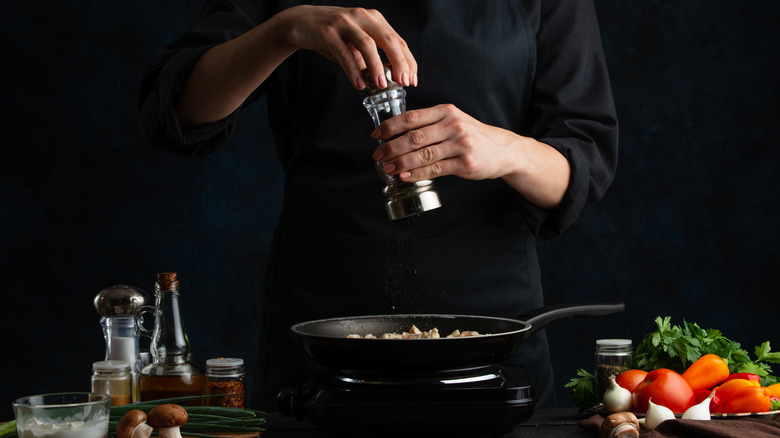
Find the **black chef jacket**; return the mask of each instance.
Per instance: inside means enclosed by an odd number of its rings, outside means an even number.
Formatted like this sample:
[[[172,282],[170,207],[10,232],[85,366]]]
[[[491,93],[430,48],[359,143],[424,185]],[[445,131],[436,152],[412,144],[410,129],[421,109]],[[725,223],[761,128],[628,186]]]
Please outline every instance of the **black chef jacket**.
[[[319,369],[304,353],[288,328],[296,322],[339,316],[394,313],[451,313],[511,317],[544,305],[535,240],[557,236],[574,221],[584,208],[601,198],[613,178],[617,159],[617,123],[593,5],[590,0],[434,0],[404,1],[329,1],[378,9],[406,41],[419,64],[419,86],[408,88],[407,105],[411,110],[449,102],[483,122],[549,143],[568,159],[571,166],[571,181],[560,208],[548,211],[531,204],[501,180],[470,181],[449,175],[435,180],[444,207],[407,219],[390,222],[384,209],[382,185],[370,157],[377,144],[368,137],[374,126],[340,67],[312,51],[299,51],[285,61],[246,103],[265,93],[272,133],[285,176],[283,208],[272,246],[262,309],[263,317],[253,406],[273,410],[273,398],[280,388],[312,377]],[[144,135],[153,146],[195,156],[215,150],[231,137],[239,110],[220,122],[192,128],[180,127],[173,109],[190,70],[207,49],[244,33],[278,11],[298,3],[292,1],[206,0],[196,25],[162,52],[158,63],[145,75],[138,100]],[[554,391],[546,339],[543,331],[524,343],[505,367],[517,382],[535,384],[542,406],[554,404]]]

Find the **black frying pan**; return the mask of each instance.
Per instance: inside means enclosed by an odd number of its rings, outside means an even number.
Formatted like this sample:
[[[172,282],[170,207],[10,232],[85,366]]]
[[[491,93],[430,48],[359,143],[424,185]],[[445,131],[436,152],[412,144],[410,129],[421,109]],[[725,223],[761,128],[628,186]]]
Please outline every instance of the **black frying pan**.
[[[543,307],[516,319],[479,316],[422,314],[363,316],[317,320],[295,324],[291,329],[299,338],[308,355],[321,364],[334,369],[369,372],[422,372],[459,369],[499,363],[513,353],[521,342],[551,322],[572,317],[595,317],[608,315],[624,311],[624,303]],[[443,337],[455,330],[474,330],[486,335],[474,337],[428,339],[376,339],[346,338],[351,334],[380,336],[385,333],[401,333],[409,330],[414,323],[420,330],[426,331],[436,327]]]

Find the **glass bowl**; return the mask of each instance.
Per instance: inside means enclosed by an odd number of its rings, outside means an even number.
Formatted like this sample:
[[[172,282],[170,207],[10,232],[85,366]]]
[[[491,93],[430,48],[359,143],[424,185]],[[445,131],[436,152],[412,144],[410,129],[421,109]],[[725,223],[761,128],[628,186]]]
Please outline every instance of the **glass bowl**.
[[[82,392],[71,392],[36,395],[20,398],[12,403],[16,421],[19,438],[106,438],[108,431],[111,396],[105,394]]]

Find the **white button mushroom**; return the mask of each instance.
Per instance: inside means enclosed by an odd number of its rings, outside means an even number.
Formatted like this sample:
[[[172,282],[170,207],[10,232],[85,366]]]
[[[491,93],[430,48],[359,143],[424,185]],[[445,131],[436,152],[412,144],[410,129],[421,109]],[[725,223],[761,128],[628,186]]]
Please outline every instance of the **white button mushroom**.
[[[159,430],[160,438],[182,438],[179,428],[187,422],[188,416],[187,411],[181,406],[174,404],[163,404],[156,407],[149,411],[147,420],[149,425]]]
[[[143,411],[136,409],[127,412],[120,420],[117,425],[116,430],[117,438],[148,438],[152,435],[153,428],[146,423],[147,416]]]

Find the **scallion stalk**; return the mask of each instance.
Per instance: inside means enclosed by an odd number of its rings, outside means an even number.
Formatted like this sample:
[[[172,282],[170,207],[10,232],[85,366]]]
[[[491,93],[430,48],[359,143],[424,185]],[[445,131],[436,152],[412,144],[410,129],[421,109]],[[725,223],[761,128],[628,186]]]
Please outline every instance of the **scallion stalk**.
[[[200,438],[219,438],[209,433],[259,433],[266,430],[262,427],[265,423],[264,412],[248,409],[213,406],[182,406],[187,411],[188,417],[187,423],[181,427],[182,432],[188,436]],[[213,396],[195,396],[191,397],[178,397],[111,407],[110,414],[109,437],[115,437],[116,424],[130,410],[137,409],[147,412],[158,405],[171,403],[180,405],[187,402],[206,399]]]

